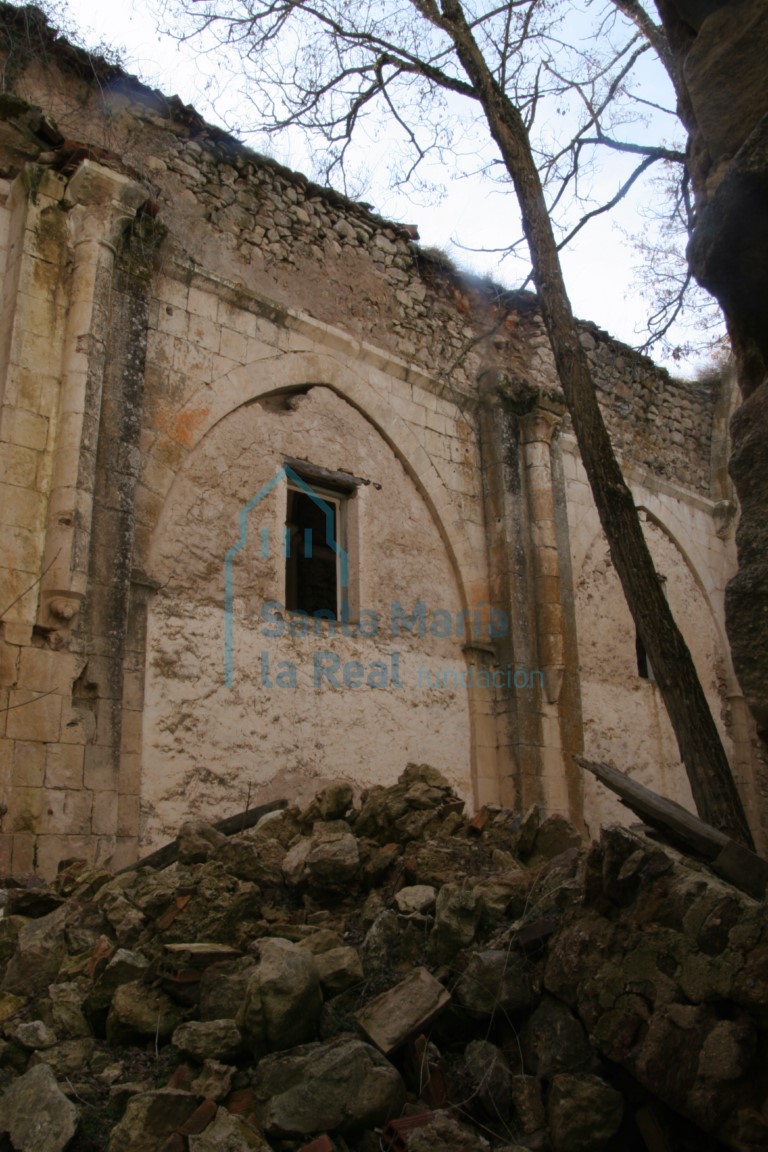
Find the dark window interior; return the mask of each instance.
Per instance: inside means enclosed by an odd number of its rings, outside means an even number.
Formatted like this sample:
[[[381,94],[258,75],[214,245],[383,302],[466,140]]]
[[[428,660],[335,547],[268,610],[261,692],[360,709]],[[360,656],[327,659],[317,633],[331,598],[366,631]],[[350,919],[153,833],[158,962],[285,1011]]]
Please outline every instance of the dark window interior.
[[[339,523],[339,502],[324,494],[317,494],[321,504],[304,492],[288,488],[286,547],[286,609],[301,610],[310,614],[323,613],[334,619],[338,618],[337,554],[331,545],[338,544]]]

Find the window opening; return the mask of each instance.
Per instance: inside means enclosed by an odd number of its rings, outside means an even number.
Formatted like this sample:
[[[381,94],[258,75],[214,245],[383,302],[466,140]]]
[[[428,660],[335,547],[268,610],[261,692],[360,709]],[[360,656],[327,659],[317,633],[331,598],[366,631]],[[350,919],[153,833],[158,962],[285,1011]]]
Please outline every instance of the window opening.
[[[341,583],[340,557],[345,547],[346,525],[345,494],[312,487],[312,494],[289,485],[287,495],[286,540],[286,609],[337,620],[342,617],[347,590]]]

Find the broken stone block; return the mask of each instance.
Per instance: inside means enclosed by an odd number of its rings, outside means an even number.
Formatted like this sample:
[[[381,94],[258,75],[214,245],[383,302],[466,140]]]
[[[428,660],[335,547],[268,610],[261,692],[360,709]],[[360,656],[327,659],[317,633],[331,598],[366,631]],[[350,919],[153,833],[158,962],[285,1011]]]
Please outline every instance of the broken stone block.
[[[536,859],[551,860],[568,850],[572,848],[580,848],[582,844],[582,839],[579,833],[569,821],[559,813],[555,813],[544,820],[538,828],[533,844],[532,857]]]
[[[106,1024],[106,1034],[109,1044],[121,1044],[130,1043],[142,1038],[156,1037],[159,1043],[167,1043],[179,1022],[179,1010],[164,992],[137,982],[122,984],[114,993]]]
[[[291,942],[281,938],[268,938],[259,942],[260,958],[248,981],[242,1015],[242,1024],[251,1042],[256,1055],[286,1049],[305,1042],[315,1035],[322,1007],[319,973],[313,955]]]
[[[248,982],[255,968],[254,960],[249,956],[233,963],[211,965],[203,972],[199,987],[199,1012],[201,1020],[235,1019],[242,1010]]]
[[[124,1116],[111,1132],[107,1152],[156,1152],[163,1142],[186,1122],[198,1108],[198,1097],[188,1092],[167,1088],[133,1095],[128,1102]]]
[[[253,882],[264,887],[276,887],[283,882],[283,862],[286,856],[286,850],[278,840],[263,836],[240,836],[227,838],[225,844],[216,852],[216,858],[228,872],[243,880]]]
[[[357,838],[348,830],[335,830],[332,826],[315,825],[310,847],[304,859],[304,868],[306,877],[311,887],[318,890],[333,892],[345,891],[357,878],[360,867],[360,859]],[[348,827],[340,820],[343,829]]]
[[[265,1133],[272,1136],[304,1136],[320,1131],[350,1132],[379,1126],[400,1113],[405,1102],[405,1089],[399,1073],[378,1050],[354,1037],[342,1036],[326,1042],[305,1045],[290,1052],[265,1057],[258,1064],[254,1078],[257,1118]]]
[[[114,953],[106,967],[94,985],[87,998],[84,1005],[85,1014],[92,1023],[97,1023],[99,1018],[104,1016],[108,1010],[116,989],[123,984],[134,982],[141,979],[148,967],[148,960],[141,953],[119,947]]]
[[[369,1039],[384,1053],[389,1053],[411,1037],[426,1029],[451,1001],[450,993],[425,968],[421,967],[416,969],[398,985],[369,1002],[356,1016],[359,1026]]]
[[[225,1061],[236,1059],[243,1046],[242,1036],[234,1020],[223,1019],[207,1021],[191,1021],[180,1025],[173,1033],[172,1042],[179,1051],[201,1062],[209,1059]]]
[[[436,963],[451,963],[459,951],[467,947],[474,938],[482,910],[482,904],[478,893],[472,888],[451,882],[441,888],[436,901],[436,921],[429,940],[429,954]]]
[[[54,983],[65,952],[65,933],[67,908],[65,905],[41,918],[27,923],[19,930],[15,951],[7,965],[2,982],[3,991],[24,995],[44,994],[49,984]]]
[[[364,977],[362,965],[359,955],[354,948],[345,946],[324,951],[315,955],[315,960],[323,990],[329,995],[333,996],[362,981]]]
[[[485,950],[471,955],[456,987],[456,996],[460,1003],[473,1014],[484,1017],[491,1017],[498,1012],[515,1015],[533,1006],[535,998],[527,966],[521,957],[506,950]]]
[[[554,1077],[549,1100],[549,1126],[554,1152],[600,1152],[617,1132],[623,1118],[623,1100],[622,1095],[597,1076],[585,1074],[559,1074]]]
[[[510,1068],[504,1053],[491,1042],[480,1039],[468,1044],[464,1054],[464,1064],[475,1098],[488,1118],[493,1121],[509,1119],[512,1103],[511,1076]]]
[[[92,1037],[68,1040],[45,1049],[36,1051],[30,1059],[30,1067],[43,1062],[47,1064],[57,1078],[69,1077],[80,1072],[90,1061],[95,1051],[96,1043]]]
[[[397,914],[388,910],[378,914],[368,930],[360,949],[360,956],[366,976],[396,970],[400,955],[400,929]]]
[[[314,803],[317,807],[320,818],[324,821],[340,820],[344,818],[352,806],[354,798],[354,791],[349,781],[338,779],[331,782],[317,794]]]
[[[73,1039],[91,1036],[91,1030],[82,1010],[88,986],[85,980],[50,985],[48,991],[51,1004],[51,1020],[54,1031],[60,1039]]]
[[[433,910],[436,900],[436,889],[430,885],[413,885],[401,889],[395,896],[395,902],[400,913],[404,915],[417,914],[425,914]]]
[[[7,1034],[23,1047],[31,1051],[53,1047],[57,1042],[57,1038],[54,1032],[41,1020],[34,1020],[29,1022],[17,1024],[14,1028],[8,1030]]]
[[[582,1026],[565,1005],[551,997],[545,996],[526,1023],[520,1035],[520,1043],[527,1070],[545,1079],[550,1079],[558,1073],[588,1071],[594,1059],[585,1031]]]
[[[407,1145],[409,1152],[488,1152],[490,1144],[482,1137],[446,1114],[435,1113],[428,1123],[420,1126],[407,1136]]]
[[[546,1115],[543,1101],[541,1080],[537,1077],[519,1074],[511,1077],[511,1088],[512,1102],[517,1123],[523,1134],[527,1135],[543,1129],[546,1123]]]
[[[179,830],[177,837],[178,858],[180,863],[185,864],[201,863],[209,860],[214,853],[226,843],[227,838],[210,824],[202,820],[192,820],[184,823]]]
[[[9,1086],[0,1099],[0,1133],[7,1134],[16,1152],[62,1152],[74,1137],[80,1112],[62,1093],[50,1068],[44,1063],[32,1068]]]
[[[219,1108],[213,1121],[199,1134],[188,1135],[189,1152],[271,1152],[270,1147],[260,1134],[240,1117],[233,1115],[224,1108]]]
[[[205,1060],[203,1067],[199,1075],[190,1082],[190,1090],[197,1095],[218,1102],[222,1101],[230,1093],[236,1069],[231,1065],[218,1062],[214,1060]]]
[[[698,1065],[698,1075],[704,1079],[716,1081],[730,1081],[739,1079],[747,1070],[757,1052],[757,1042],[754,1028],[747,1021],[741,1022],[724,1020],[717,1022],[707,1036],[701,1048]]]

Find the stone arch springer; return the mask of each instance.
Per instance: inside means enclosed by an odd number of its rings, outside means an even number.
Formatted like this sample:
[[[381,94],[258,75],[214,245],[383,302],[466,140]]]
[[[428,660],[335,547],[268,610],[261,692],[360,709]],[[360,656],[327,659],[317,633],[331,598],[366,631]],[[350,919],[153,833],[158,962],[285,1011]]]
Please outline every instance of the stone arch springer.
[[[649,522],[663,534],[681,557],[696,587],[701,594],[706,605],[716,633],[719,650],[724,662],[727,679],[727,689],[729,694],[741,695],[741,691],[735,676],[729,646],[721,619],[712,603],[711,593],[702,577],[699,565],[681,539],[680,533],[676,532],[658,512],[653,510],[646,501],[636,504],[637,511],[645,516]],[[602,527],[598,527],[584,552],[578,571],[574,571],[574,590],[578,587],[584,569],[598,542],[605,539]]]

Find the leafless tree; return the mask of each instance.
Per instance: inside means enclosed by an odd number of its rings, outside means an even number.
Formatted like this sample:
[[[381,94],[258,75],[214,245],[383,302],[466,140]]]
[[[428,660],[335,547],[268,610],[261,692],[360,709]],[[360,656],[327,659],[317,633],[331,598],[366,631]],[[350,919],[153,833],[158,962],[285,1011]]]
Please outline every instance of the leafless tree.
[[[557,30],[558,4],[540,0],[355,0],[190,0],[185,13],[194,17],[196,30],[214,32],[239,52],[265,122],[276,132],[298,125],[324,139],[329,166],[340,165],[374,105],[383,108],[411,150],[412,164],[400,174],[407,181],[429,154],[455,148],[459,129],[454,110],[466,103],[476,134],[481,126],[494,144],[506,179],[514,190],[530,258],[533,281],[582,458],[617,573],[671,719],[699,813],[707,821],[750,846],[752,839],[719,735],[687,647],[669,609],[644,538],[633,500],[614,456],[563,279],[556,238],[546,191],[559,164],[560,186],[578,185],[585,151],[593,138],[602,146],[631,152],[638,157],[633,179],[653,164],[682,158],[659,146],[630,148],[610,132],[610,90],[620,85],[622,73],[651,42],[662,57],[666,46],[659,28],[642,28],[642,10],[630,0],[615,3],[641,25],[614,54],[612,77],[605,92],[597,70],[580,88],[589,114],[568,150],[551,158],[542,178],[532,143],[532,129],[543,98],[574,90],[572,80],[554,63],[550,45]]]

